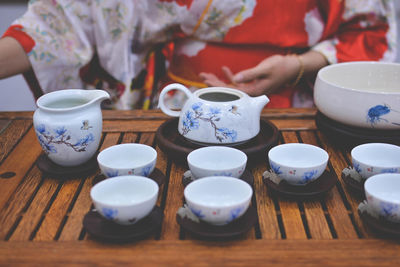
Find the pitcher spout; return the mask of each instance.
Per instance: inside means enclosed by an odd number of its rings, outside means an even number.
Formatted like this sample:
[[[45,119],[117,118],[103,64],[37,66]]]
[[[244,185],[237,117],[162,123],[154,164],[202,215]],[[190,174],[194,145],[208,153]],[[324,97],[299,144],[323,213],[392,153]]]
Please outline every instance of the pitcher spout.
[[[100,104],[103,100],[110,99],[110,97],[109,93],[103,90],[99,90],[95,89],[96,90],[88,90],[84,91],[88,94],[88,98],[92,100],[90,101],[96,102],[100,102]]]

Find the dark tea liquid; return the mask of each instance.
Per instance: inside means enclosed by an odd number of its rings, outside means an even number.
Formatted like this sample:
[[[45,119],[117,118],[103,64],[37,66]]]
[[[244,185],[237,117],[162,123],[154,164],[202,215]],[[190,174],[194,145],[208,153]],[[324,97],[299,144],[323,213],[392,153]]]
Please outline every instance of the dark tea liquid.
[[[204,100],[216,102],[227,102],[237,100],[240,98],[236,95],[227,93],[219,92],[208,92],[210,93],[205,93],[200,95],[199,98],[203,99]]]

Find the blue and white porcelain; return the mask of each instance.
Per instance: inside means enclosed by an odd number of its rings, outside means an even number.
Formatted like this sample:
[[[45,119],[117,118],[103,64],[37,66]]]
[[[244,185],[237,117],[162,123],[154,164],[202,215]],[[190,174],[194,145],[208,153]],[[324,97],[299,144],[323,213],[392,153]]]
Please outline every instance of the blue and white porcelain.
[[[130,143],[123,144],[120,144],[109,147],[101,151],[97,157],[98,164],[103,174],[108,178],[118,176],[135,175],[147,177],[152,173],[155,167],[157,159],[157,151],[150,146],[144,144]]]
[[[97,151],[101,136],[102,128],[102,114],[100,106],[101,102],[110,97],[108,93],[102,90],[91,90],[70,89],[52,92],[41,96],[37,101],[38,109],[34,112],[33,119],[33,124],[40,144],[50,160],[59,165],[66,166],[74,166],[82,164],[89,160]]]
[[[183,85],[174,83],[167,86],[162,90],[159,99],[159,106],[164,113],[170,116],[179,117],[178,130],[181,135],[192,141],[210,144],[228,144],[244,142],[254,137],[259,133],[260,127],[260,114],[263,108],[270,100],[264,95],[257,97],[250,97],[242,91],[234,89],[221,87],[213,87],[197,90],[193,93]],[[177,90],[182,92],[186,95],[187,99],[181,111],[173,110],[165,104],[166,95],[173,90]]]
[[[223,146],[209,146],[196,149],[189,153],[187,157],[187,161],[191,172],[195,179],[201,178],[209,176],[227,176],[236,178],[240,178],[245,170],[247,161],[247,155],[243,152],[237,149],[229,147]]]
[[[371,129],[400,129],[400,63],[369,62],[361,61],[333,64],[322,68],[318,73],[314,88],[314,101],[319,111],[328,117],[334,120],[348,125],[353,126]]]
[[[283,144],[273,147],[268,153],[269,164],[271,168],[280,178],[293,185],[305,185],[315,180],[321,176],[325,170],[329,159],[329,154],[324,150],[314,145],[299,143],[286,143],[288,144]]]
[[[400,223],[400,173],[385,173],[372,176],[365,181],[364,187],[367,200],[368,206],[372,211],[375,214],[389,221]]]
[[[386,173],[400,173],[400,147],[392,144],[380,143],[367,143],[355,147],[352,149],[351,154],[352,164],[355,170],[360,174],[363,179],[367,179],[372,176],[377,174]]]
[[[247,183],[239,179],[234,179],[230,177],[218,176],[213,176],[195,180],[188,185],[187,185],[184,191],[184,196],[189,209],[201,220],[208,223],[216,225],[225,225],[241,217],[248,209],[253,192],[251,186]]]
[[[156,203],[159,191],[159,187],[157,183],[147,177],[135,176],[121,176],[111,179],[106,179],[93,186],[90,192],[90,196],[98,213],[106,219],[122,225],[129,225],[134,224],[149,214],[153,209]]]

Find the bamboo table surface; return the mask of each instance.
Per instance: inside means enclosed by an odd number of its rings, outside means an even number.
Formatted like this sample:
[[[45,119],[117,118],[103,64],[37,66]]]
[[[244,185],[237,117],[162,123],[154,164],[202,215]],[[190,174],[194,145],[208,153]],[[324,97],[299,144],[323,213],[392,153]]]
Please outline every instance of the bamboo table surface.
[[[289,200],[272,194],[262,180],[262,173],[268,168],[265,161],[250,165],[254,178],[254,202],[258,216],[258,222],[249,232],[237,239],[228,241],[201,241],[182,229],[176,221],[176,212],[183,204],[183,186],[180,180],[187,167],[172,162],[156,145],[155,131],[168,117],[157,111],[103,111],[103,135],[100,150],[118,143],[135,142],[151,145],[158,150],[157,166],[166,176],[166,182],[161,186],[157,205],[165,212],[161,228],[144,240],[123,244],[113,244],[97,241],[86,233],[82,225],[83,216],[93,207],[89,194],[96,173],[85,178],[62,181],[42,174],[35,164],[42,151],[32,126],[32,112],[0,112],[0,176],[5,173],[16,173],[12,178],[0,178],[0,265],[31,264],[100,264],[109,265],[125,263],[160,265],[198,265],[227,266],[264,264],[277,265],[364,265],[379,266],[400,264],[400,242],[394,239],[383,239],[364,225],[357,211],[358,205],[363,199],[348,189],[341,178],[341,170],[351,164],[349,154],[350,148],[336,147],[316,127],[314,119],[316,109],[271,109],[263,111],[262,117],[268,119],[276,125],[280,132],[280,143],[300,142],[318,145],[328,151],[330,157],[328,168],[338,176],[338,183],[324,198],[313,200]]]

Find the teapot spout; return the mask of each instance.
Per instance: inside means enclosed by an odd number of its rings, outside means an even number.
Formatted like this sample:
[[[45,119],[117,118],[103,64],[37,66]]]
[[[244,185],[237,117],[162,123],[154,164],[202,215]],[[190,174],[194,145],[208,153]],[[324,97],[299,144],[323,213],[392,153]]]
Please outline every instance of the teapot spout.
[[[270,100],[269,99],[266,95],[262,95],[257,97],[252,97],[252,101],[256,109],[261,113],[261,112],[264,107],[264,106],[268,104]]]

